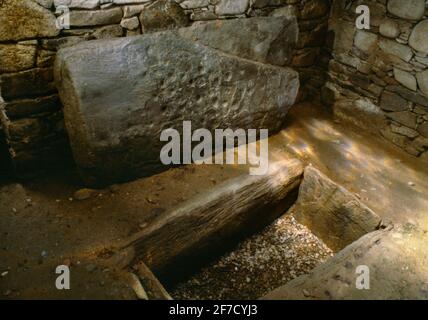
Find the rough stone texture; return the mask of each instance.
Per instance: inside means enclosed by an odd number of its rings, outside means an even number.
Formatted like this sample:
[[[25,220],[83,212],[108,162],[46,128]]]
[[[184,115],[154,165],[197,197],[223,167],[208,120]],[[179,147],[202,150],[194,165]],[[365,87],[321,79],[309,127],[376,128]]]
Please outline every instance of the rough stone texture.
[[[346,248],[330,260],[316,268],[308,275],[302,276],[296,279],[266,295],[263,299],[318,299],[329,300],[352,299],[360,300],[371,299],[377,300],[428,299],[428,274],[425,269],[428,262],[428,252],[425,247],[428,240],[427,233],[412,225],[405,225],[371,233],[363,237]],[[357,277],[356,268],[361,265],[369,267],[370,274],[370,290],[358,290],[356,286]]]
[[[417,73],[416,77],[418,82],[419,87],[423,94],[425,94],[428,98],[428,70],[427,70]]]
[[[213,20],[226,22],[240,18],[263,17],[287,17],[291,19],[298,16],[299,32],[298,43],[293,53],[288,45],[280,45],[293,33],[280,34],[278,39],[271,41],[270,37],[278,31],[269,29],[266,34],[271,44],[268,55],[271,63],[280,63],[288,54],[292,55],[291,64],[300,73],[301,85],[299,100],[316,98],[326,79],[326,59],[328,52],[323,49],[327,36],[328,2],[323,0],[312,1],[294,0],[221,1],[197,0],[176,1],[180,6],[168,4],[169,9],[165,10],[165,0],[25,0],[21,1],[3,0],[0,9],[6,13],[0,16],[0,21],[8,21],[0,24],[0,33],[9,40],[0,38],[0,78],[6,71],[5,80],[6,84],[2,91],[7,103],[0,125],[5,132],[12,122],[25,118],[44,118],[47,122],[52,121],[50,127],[53,131],[41,130],[36,131],[38,144],[28,144],[25,139],[10,144],[9,154],[3,156],[18,159],[14,156],[19,153],[20,164],[16,168],[28,160],[30,169],[46,162],[36,155],[35,150],[51,149],[51,154],[61,154],[58,146],[67,147],[59,122],[61,105],[54,103],[55,90],[51,86],[49,78],[43,69],[50,69],[55,59],[57,50],[90,40],[139,35],[143,31],[136,21],[139,17],[147,16],[148,28],[153,27],[152,31],[180,27],[194,21],[202,21]],[[56,30],[54,11],[58,10],[67,5],[71,14],[71,24],[79,24],[70,29]],[[240,36],[241,43],[249,43],[247,33],[254,33],[252,28],[244,30],[227,30],[229,35],[227,43],[231,43],[229,36]],[[24,84],[29,86],[28,95],[22,88]],[[264,32],[260,29],[256,32],[258,37],[262,37]],[[267,50],[269,43],[262,43],[263,50]],[[222,43],[222,50],[228,52],[227,48]],[[54,161],[63,162],[64,158]],[[36,50],[34,58],[32,50]],[[19,152],[13,148],[19,148]],[[14,27],[19,24],[19,28]]]
[[[318,18],[323,16],[328,13],[329,9],[329,4],[327,0],[311,0],[307,1],[304,1],[304,5],[301,11],[300,12],[300,18],[305,20],[310,19]]]
[[[304,174],[304,179],[300,187],[298,199],[296,205],[295,216],[296,220],[309,228],[312,232],[326,243],[328,247],[336,251],[340,250],[369,232],[377,230],[381,223],[381,219],[371,210],[361,203],[357,197],[342,187],[336,184],[316,169],[312,167],[306,167]]]
[[[396,94],[386,91],[384,91],[382,95],[381,102],[380,107],[381,105],[381,108],[387,111],[403,111],[407,109],[409,104],[408,101]]]
[[[0,2],[0,41],[21,40],[40,37],[53,37],[58,35],[60,30],[56,29],[56,19],[53,13],[39,5],[32,0],[22,0],[18,1],[14,0],[4,0]]]
[[[388,38],[395,38],[399,36],[400,35],[400,31],[398,23],[393,20],[387,19],[389,20],[386,20],[380,25],[379,30],[380,34]]]
[[[87,10],[71,11],[70,14],[70,25],[74,27],[95,26],[101,25],[105,25],[119,23],[122,18],[122,8],[116,7],[111,9],[103,10],[85,11]]]
[[[31,68],[34,66],[36,58],[36,46],[30,45],[8,44],[0,45],[0,73],[16,72]]]
[[[425,0],[408,0],[404,1],[400,0],[389,0],[387,8],[390,13],[404,19],[417,20],[421,19],[424,15],[425,11]]]
[[[292,18],[282,17],[254,17],[256,18],[228,20],[213,22],[201,22],[193,24],[191,27],[179,29],[180,35],[184,37],[230,54],[239,56],[246,59],[282,66],[291,64],[293,50],[297,42],[298,32],[297,20]],[[243,34],[248,35],[243,38]]]
[[[228,55],[181,37],[175,32],[155,33],[133,38],[85,43],[59,51],[55,72],[61,98],[65,106],[65,119],[76,161],[87,182],[111,182],[151,173],[155,169],[162,166],[158,160],[162,145],[159,141],[161,131],[171,127],[182,128],[182,120],[191,120],[193,128],[269,128],[271,134],[279,129],[289,108],[295,101],[299,85],[297,73],[289,69],[260,64]],[[140,59],[142,52],[145,59]]]
[[[361,31],[357,31],[355,38],[355,45],[356,47],[364,52],[369,52],[373,50],[377,46],[378,36],[375,34],[369,32]]]
[[[31,69],[27,71],[23,71],[18,73],[11,73],[0,75],[0,81],[2,85],[2,95],[5,100],[10,100],[18,98],[35,96],[52,93],[55,89],[53,82],[53,74],[51,68],[38,68],[34,69]]]
[[[249,6],[249,0],[220,0],[218,5],[217,5],[215,10],[216,14],[220,16],[225,15],[235,15],[244,14],[248,8]]]
[[[59,98],[57,94],[54,94],[50,96],[39,97],[34,99],[29,98],[25,99],[15,100],[14,101],[5,103],[4,110],[8,116],[9,120],[14,120],[31,116],[42,113],[59,111],[61,108],[61,104]]]
[[[371,12],[371,29],[364,31],[357,31],[355,25],[355,10],[357,5],[362,3],[356,1],[347,3],[339,0],[334,0],[329,25],[332,34],[331,47],[332,58],[329,64],[328,79],[322,91],[330,98],[326,101],[333,112],[345,121],[349,121],[376,135],[380,135],[412,155],[424,159],[428,159],[428,148],[425,143],[421,143],[421,138],[415,130],[415,122],[422,129],[427,122],[428,103],[427,86],[425,76],[428,66],[427,53],[428,21],[426,15],[426,0],[401,1],[397,0],[368,2]],[[377,119],[377,121],[360,121],[363,119]],[[363,105],[371,108],[359,108]]]
[[[71,9],[93,9],[97,8],[100,4],[100,0],[53,0],[55,7],[64,6],[66,6]]]
[[[412,50],[408,47],[394,41],[385,39],[381,39],[379,43],[379,47],[386,53],[394,55],[407,62],[408,62],[412,59],[413,55],[413,54]]]
[[[417,91],[417,85],[416,78],[410,73],[402,70],[398,68],[394,68],[394,75],[395,79],[405,87],[413,91]]]
[[[428,54],[428,44],[426,40],[427,39],[428,29],[428,20],[425,20],[421,22],[413,29],[409,41],[409,45],[414,49],[423,53]]]
[[[182,8],[176,3],[165,0],[159,0],[154,3],[143,10],[140,16],[140,21],[142,26],[143,32],[149,32],[175,28],[187,26],[190,22],[188,16],[184,12]]]

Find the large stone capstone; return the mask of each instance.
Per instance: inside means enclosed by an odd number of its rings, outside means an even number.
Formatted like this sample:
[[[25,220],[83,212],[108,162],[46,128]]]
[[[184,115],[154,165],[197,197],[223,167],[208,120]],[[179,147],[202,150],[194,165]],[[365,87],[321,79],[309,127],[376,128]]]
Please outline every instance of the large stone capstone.
[[[154,33],[136,37],[107,40],[92,41],[69,48],[65,48],[59,52],[55,66],[55,77],[64,107],[65,120],[76,162],[86,182],[93,184],[105,184],[151,174],[156,171],[168,168],[159,161],[161,149],[166,142],[160,142],[161,131],[170,128],[180,130],[185,120],[192,121],[192,129],[205,128],[210,130],[231,128],[254,129],[268,128],[270,134],[279,130],[290,107],[295,102],[299,86],[298,74],[293,70],[252,61],[221,52],[180,36],[175,30],[161,33]]]

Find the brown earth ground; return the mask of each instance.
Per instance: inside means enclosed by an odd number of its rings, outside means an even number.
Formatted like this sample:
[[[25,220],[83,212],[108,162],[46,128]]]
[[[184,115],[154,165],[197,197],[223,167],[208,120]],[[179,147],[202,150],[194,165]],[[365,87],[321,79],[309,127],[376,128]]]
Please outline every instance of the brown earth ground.
[[[248,168],[241,166],[191,166],[176,168],[154,176],[100,191],[90,199],[79,201],[73,199],[73,194],[82,187],[74,170],[68,170],[19,184],[4,182],[0,190],[0,298],[114,298],[135,299],[135,294],[117,273],[107,267],[96,266],[85,261],[107,252],[109,247],[147,225],[159,214],[227,179],[248,173]],[[270,161],[295,156],[318,168],[332,179],[358,195],[362,201],[384,219],[397,223],[411,222],[426,230],[428,226],[428,166],[393,146],[346,124],[334,120],[307,104],[294,107],[284,130],[270,139]],[[55,282],[55,267],[59,264],[69,264],[72,268],[72,290],[63,291],[51,290]],[[278,272],[278,285],[283,284],[282,276]]]

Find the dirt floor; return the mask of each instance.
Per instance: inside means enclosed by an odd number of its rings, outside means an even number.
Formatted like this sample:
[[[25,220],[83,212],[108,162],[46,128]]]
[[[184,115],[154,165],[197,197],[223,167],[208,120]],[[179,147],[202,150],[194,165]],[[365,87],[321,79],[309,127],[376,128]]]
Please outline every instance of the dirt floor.
[[[190,166],[173,169],[152,177],[98,191],[85,200],[74,200],[74,193],[83,187],[79,181],[77,173],[71,169],[23,183],[4,182],[0,187],[0,298],[128,298],[136,298],[128,286],[124,286],[110,270],[94,270],[93,266],[84,264],[85,259],[93,258],[128,236],[145,227],[159,214],[227,179],[248,173],[247,168],[242,166]],[[372,136],[330,119],[318,112],[314,113],[312,105],[301,105],[295,107],[291,113],[286,128],[269,140],[270,162],[292,155],[314,165],[335,181],[358,195],[364,203],[383,218],[398,223],[410,222],[428,229],[428,167],[385,141],[375,141]],[[47,288],[53,288],[55,279],[54,267],[61,263],[84,269],[79,275],[80,289],[52,294]],[[281,272],[276,272],[275,276],[282,279]],[[110,289],[117,284],[117,290]]]

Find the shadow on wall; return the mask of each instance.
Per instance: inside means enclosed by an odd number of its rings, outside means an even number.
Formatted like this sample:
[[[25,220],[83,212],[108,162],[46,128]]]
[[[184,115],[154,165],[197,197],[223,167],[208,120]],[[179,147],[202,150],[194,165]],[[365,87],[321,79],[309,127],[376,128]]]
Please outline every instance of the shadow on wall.
[[[8,150],[5,137],[3,131],[3,130],[0,126],[0,182],[5,178],[9,177],[10,176],[11,168],[10,158],[9,157]]]
[[[428,160],[428,46],[425,40],[428,33],[428,5],[425,0],[405,1],[394,0],[384,1],[350,1],[348,7],[345,1],[334,0],[329,24],[330,36],[330,51],[332,58],[329,63],[327,85],[322,89],[323,102],[329,106],[334,115],[387,140],[414,156]],[[358,30],[355,24],[357,16],[356,9],[358,5],[366,3],[370,9],[370,29]]]

